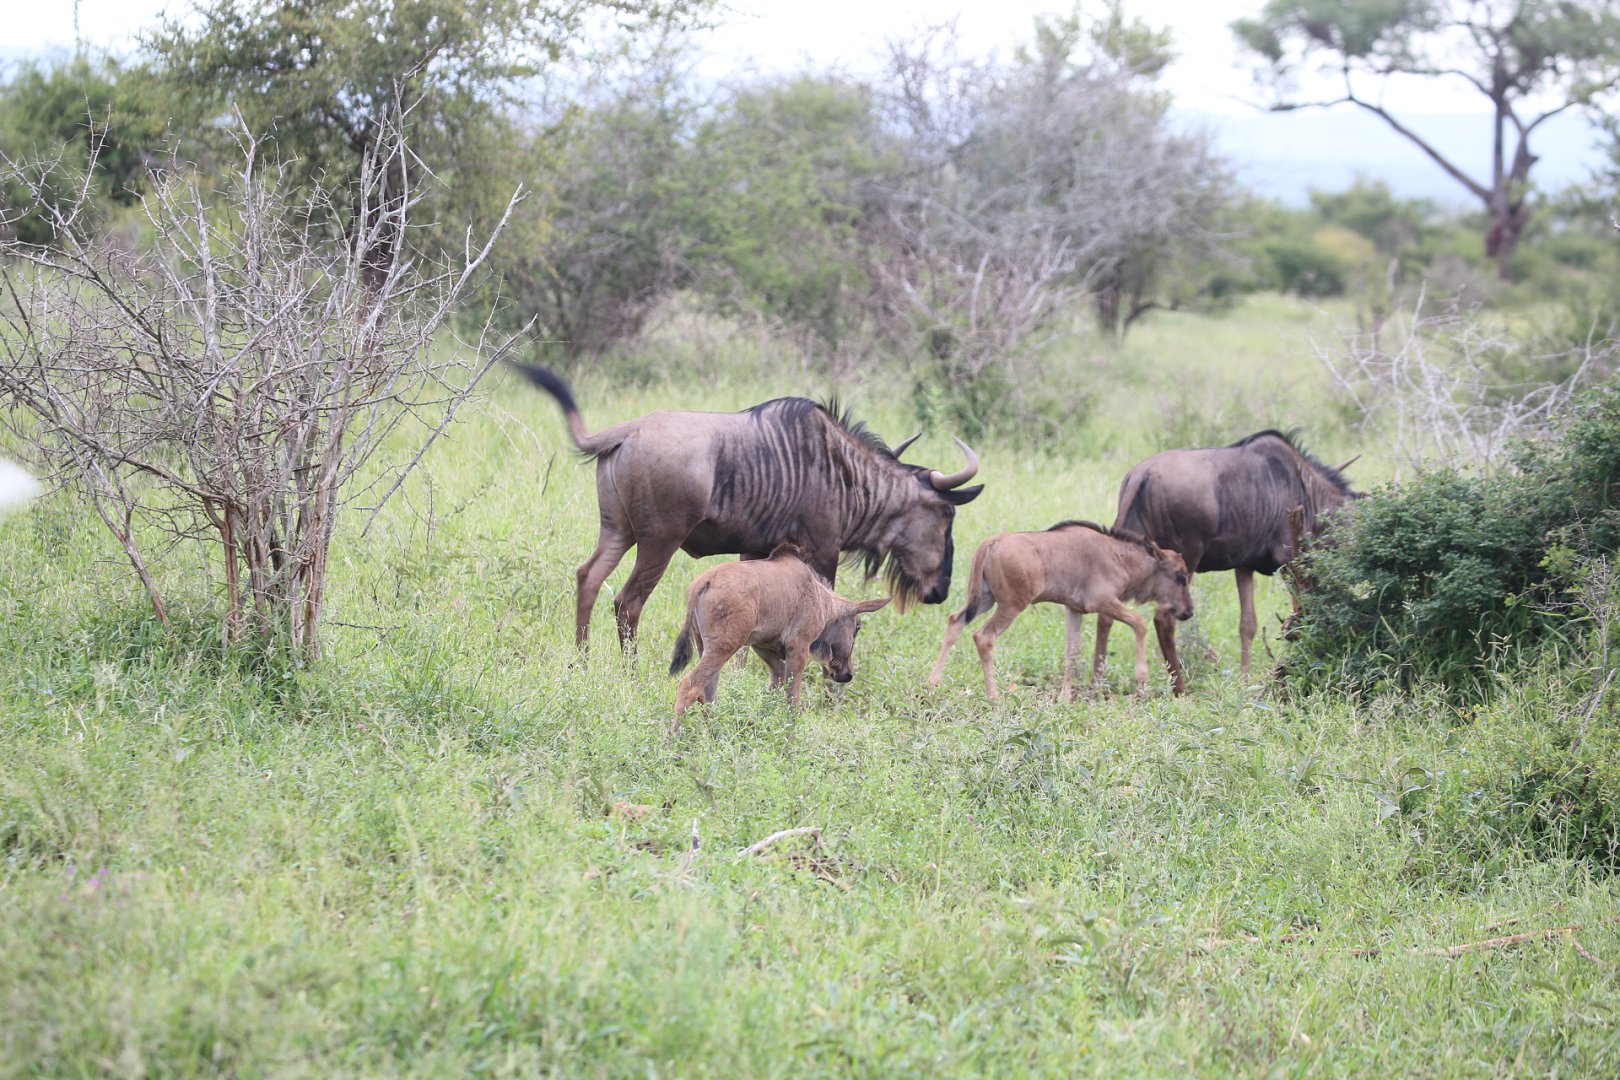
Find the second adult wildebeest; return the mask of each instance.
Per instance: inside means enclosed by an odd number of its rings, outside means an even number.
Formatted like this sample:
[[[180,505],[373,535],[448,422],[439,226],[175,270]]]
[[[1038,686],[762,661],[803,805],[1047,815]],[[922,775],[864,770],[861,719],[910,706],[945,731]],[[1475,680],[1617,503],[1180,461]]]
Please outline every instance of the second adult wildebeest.
[[[829,407],[804,398],[779,398],[736,413],[659,411],[591,434],[586,428],[569,387],[546,368],[520,364],[517,369],[560,402],[574,445],[596,460],[600,529],[596,550],[577,570],[576,641],[584,646],[596,597],[604,581],[632,545],[637,548],[633,570],[614,602],[621,646],[633,639],[645,603],[677,549],[698,557],[724,553],[763,558],[785,541],[807,550],[813,569],[832,585],[841,555],[860,557],[868,579],[885,570],[891,596],[902,611],[914,598],[932,604],[947,599],[952,569],[952,524],[956,508],[976,498],[983,486],[963,487],[977,473],[978,461],[972,450],[957,439],[968,463],[951,475],[898,460],[910,440],[891,451],[877,436]]]
[[[1340,469],[1330,468],[1303,450],[1293,435],[1268,428],[1221,448],[1168,450],[1152,456],[1131,469],[1122,483],[1114,528],[1145,535],[1161,546],[1179,551],[1193,573],[1235,569],[1240,603],[1241,672],[1247,676],[1257,624],[1253,595],[1255,572],[1270,575],[1289,562],[1294,550],[1288,523],[1289,512],[1303,507],[1302,539],[1319,533],[1330,514],[1356,495]],[[1185,682],[1175,643],[1175,622],[1161,612],[1155,615],[1156,633],[1177,693],[1184,692]],[[1095,642],[1098,661],[1105,655],[1111,620],[1101,616]]]

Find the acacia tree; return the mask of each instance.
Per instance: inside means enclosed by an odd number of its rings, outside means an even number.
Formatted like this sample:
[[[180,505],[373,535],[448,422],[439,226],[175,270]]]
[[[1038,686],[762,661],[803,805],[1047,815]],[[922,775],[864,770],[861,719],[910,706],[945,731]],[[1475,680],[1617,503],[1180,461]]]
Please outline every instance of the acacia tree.
[[[1269,0],[1259,17],[1232,23],[1238,38],[1266,62],[1276,111],[1350,103],[1375,115],[1428,156],[1481,203],[1488,217],[1483,250],[1496,261],[1500,278],[1511,281],[1511,258],[1530,218],[1531,135],[1548,119],[1572,108],[1602,103],[1620,83],[1620,15],[1613,0]],[[1382,89],[1396,75],[1453,80],[1475,90],[1491,105],[1493,122],[1490,176],[1478,177],[1447,156],[1384,104]],[[1301,100],[1294,81],[1304,68],[1330,76],[1341,89],[1330,97]]]

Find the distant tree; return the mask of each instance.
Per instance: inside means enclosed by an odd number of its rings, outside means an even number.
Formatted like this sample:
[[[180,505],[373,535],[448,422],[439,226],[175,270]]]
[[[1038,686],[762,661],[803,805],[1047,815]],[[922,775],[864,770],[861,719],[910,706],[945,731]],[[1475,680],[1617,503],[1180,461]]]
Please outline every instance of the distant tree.
[[[1219,249],[1217,221],[1226,198],[1227,173],[1200,135],[1175,133],[1166,121],[1168,99],[1152,85],[1169,58],[1166,35],[1123,17],[1117,4],[1103,18],[1086,24],[1077,16],[1038,20],[1033,41],[1005,68],[954,61],[948,39],[892,48],[895,123],[907,135],[907,185],[897,201],[907,261],[898,268],[912,302],[955,331],[960,346],[987,359],[1015,347],[1067,305],[1065,293],[1090,294],[1101,326],[1121,334],[1146,311],[1183,302],[1189,282],[1175,273]]]
[[[540,210],[520,226],[518,239],[501,259],[503,318],[514,327],[537,315],[543,338],[570,360],[596,356],[639,333],[659,303],[691,279],[691,250],[696,241],[691,205],[702,187],[689,146],[700,106],[687,73],[688,41],[674,32],[624,41],[618,56],[592,67],[581,79],[552,86],[533,126],[515,134],[518,167],[541,182]]]
[[[0,154],[13,161],[50,160],[52,166],[39,174],[40,191],[27,192],[14,188],[0,190],[0,200],[9,206],[34,205],[33,212],[10,218],[7,228],[17,237],[32,243],[48,242],[54,229],[52,210],[80,197],[76,186],[90,180],[97,205],[126,207],[137,201],[146,184],[146,162],[164,143],[163,124],[151,102],[150,85],[112,58],[91,60],[82,56],[59,63],[24,62],[0,88]],[[11,184],[22,178],[13,172]]]
[[[1350,103],[1375,115],[1416,146],[1481,202],[1488,218],[1483,247],[1503,280],[1512,280],[1511,258],[1531,217],[1530,174],[1536,159],[1529,142],[1538,125],[1571,108],[1601,102],[1620,84],[1620,15],[1613,0],[1269,0],[1257,18],[1237,20],[1232,26],[1239,39],[1266,62],[1278,110]],[[1483,180],[1470,173],[1385,106],[1380,88],[1391,77],[1403,75],[1462,81],[1488,100],[1494,115],[1490,175]],[[1312,59],[1321,59],[1316,69],[1341,81],[1343,92],[1323,100],[1299,100],[1294,79]]]
[[[695,213],[702,290],[729,310],[751,309],[800,335],[802,348],[836,354],[860,336],[868,313],[867,228],[887,162],[870,88],[836,76],[801,75],[739,88],[698,131],[693,148],[710,192]]]
[[[390,160],[399,171],[387,188],[399,200],[430,171],[445,183],[438,194],[471,206],[501,206],[489,189],[505,190],[506,180],[483,169],[510,132],[506,109],[524,83],[583,40],[596,17],[610,15],[630,27],[691,18],[708,6],[709,0],[427,0],[396,0],[386,5],[357,0],[202,0],[197,11],[167,20],[147,42],[180,104],[189,106],[194,131],[205,132],[215,118],[237,111],[248,130],[266,135],[281,160],[298,163],[304,182],[319,182],[334,190],[353,183],[363,169]],[[396,105],[403,105],[415,157],[377,156],[377,146]],[[397,252],[374,251],[380,270]]]

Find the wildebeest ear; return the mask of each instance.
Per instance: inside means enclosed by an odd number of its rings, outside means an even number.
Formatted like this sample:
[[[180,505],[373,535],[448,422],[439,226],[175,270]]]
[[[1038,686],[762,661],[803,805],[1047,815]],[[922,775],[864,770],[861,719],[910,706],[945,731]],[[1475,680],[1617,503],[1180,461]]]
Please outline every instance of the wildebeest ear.
[[[984,489],[984,484],[967,487],[936,492],[942,499],[956,506],[964,505],[972,501],[981,494]]]
[[[854,605],[854,612],[857,614],[865,614],[877,611],[890,603],[890,597],[883,597],[859,602]]]
[[[824,638],[818,638],[811,643],[809,649],[810,653],[816,658],[824,660],[830,659],[831,653],[830,647]]]
[[[1163,561],[1164,557],[1164,551],[1149,537],[1144,536],[1143,541],[1145,548],[1155,559]]]

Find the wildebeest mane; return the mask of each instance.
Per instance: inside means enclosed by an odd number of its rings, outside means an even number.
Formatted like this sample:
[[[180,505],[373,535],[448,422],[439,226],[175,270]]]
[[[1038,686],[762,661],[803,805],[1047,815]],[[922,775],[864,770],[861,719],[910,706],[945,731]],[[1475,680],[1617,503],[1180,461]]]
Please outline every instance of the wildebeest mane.
[[[1049,532],[1076,527],[1086,528],[1120,541],[1138,546],[1156,558],[1162,558],[1162,550],[1151,544],[1148,538],[1141,534],[1125,529],[1107,527],[1092,521],[1080,519],[1068,519],[1057,523],[1045,530]]]
[[[881,575],[897,610],[903,612],[920,600],[923,590],[921,584],[905,570],[895,552],[884,552],[874,548],[862,548],[846,552],[843,558],[845,565],[859,566],[864,574],[864,580],[868,582]],[[948,535],[944,559],[948,565],[953,556],[954,542]]]
[[[1285,432],[1277,429],[1266,429],[1247,436],[1229,445],[1229,449],[1245,447],[1258,440],[1267,437],[1274,437],[1282,441],[1307,462],[1323,477],[1333,484],[1337,490],[1346,495],[1354,495],[1350,482],[1338,469],[1328,466],[1309,452],[1302,442],[1299,429],[1291,429]]]
[[[854,419],[851,409],[844,407],[835,395],[821,402],[802,397],[786,397],[774,399],[758,404],[745,411],[756,419],[762,419],[768,410],[773,410],[776,417],[788,422],[798,422],[817,412],[823,413],[838,429],[878,455],[896,460],[894,453],[882,438],[870,429],[865,422]]]

